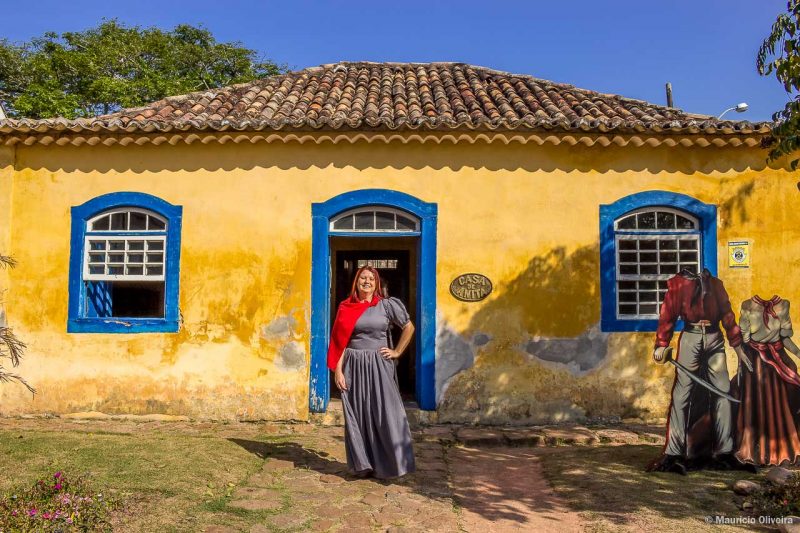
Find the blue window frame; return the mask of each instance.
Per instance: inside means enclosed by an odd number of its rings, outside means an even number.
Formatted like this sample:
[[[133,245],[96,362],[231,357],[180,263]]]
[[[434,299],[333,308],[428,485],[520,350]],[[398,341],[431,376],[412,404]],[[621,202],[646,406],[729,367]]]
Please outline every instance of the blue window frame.
[[[118,192],[100,196],[72,209],[69,291],[69,306],[67,330],[72,333],[115,333],[178,332],[180,319],[178,304],[180,251],[182,208],[150,195],[136,192]]]
[[[717,270],[717,232],[716,223],[717,207],[682,194],[663,191],[646,191],[625,197],[611,204],[600,206],[601,327],[604,332],[625,331],[653,331],[657,329],[659,307],[666,290],[666,280],[684,268],[695,270],[706,268],[715,275]]]

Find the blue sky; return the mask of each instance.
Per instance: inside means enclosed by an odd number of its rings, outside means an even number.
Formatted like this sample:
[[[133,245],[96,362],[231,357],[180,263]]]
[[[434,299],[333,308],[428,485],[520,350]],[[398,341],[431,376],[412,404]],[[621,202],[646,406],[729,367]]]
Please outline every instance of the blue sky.
[[[141,0],[124,2],[88,0],[41,0],[14,3],[13,9],[6,10],[0,36],[20,42],[48,31],[72,31],[94,26],[103,18],[116,18],[129,25],[172,27],[179,23],[202,24],[223,41],[236,40],[278,62],[296,69],[344,60],[395,61],[460,61],[572,84],[585,88],[661,103],[665,103],[664,83],[672,82],[676,106],[690,112],[715,115],[743,100],[751,106],[748,112],[725,117],[752,121],[766,120],[790,98],[774,78],[762,78],[755,71],[755,54],[778,14],[786,8],[786,0],[707,0],[503,1],[336,1]]]

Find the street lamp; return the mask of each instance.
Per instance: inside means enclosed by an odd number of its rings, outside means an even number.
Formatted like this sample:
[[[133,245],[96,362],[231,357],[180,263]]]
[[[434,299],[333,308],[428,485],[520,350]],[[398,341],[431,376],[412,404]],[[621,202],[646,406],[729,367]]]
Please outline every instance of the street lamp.
[[[718,120],[722,118],[723,115],[730,111],[736,111],[737,113],[741,113],[747,111],[748,107],[748,103],[742,102],[733,107],[727,109],[720,114],[717,118]]]

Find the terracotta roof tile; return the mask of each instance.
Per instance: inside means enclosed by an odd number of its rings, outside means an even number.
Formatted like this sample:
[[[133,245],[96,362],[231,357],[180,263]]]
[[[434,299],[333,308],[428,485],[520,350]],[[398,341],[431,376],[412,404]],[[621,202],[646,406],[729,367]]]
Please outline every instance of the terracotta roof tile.
[[[717,120],[713,117],[686,113],[680,110],[614,95],[595,92],[524,75],[512,74],[460,63],[399,64],[394,63],[344,62],[291,72],[243,84],[167,98],[148,105],[88,119],[0,120],[0,133],[58,130],[128,131],[211,130],[308,130],[409,129],[542,130],[620,132],[735,134],[764,133],[769,132],[769,124]]]

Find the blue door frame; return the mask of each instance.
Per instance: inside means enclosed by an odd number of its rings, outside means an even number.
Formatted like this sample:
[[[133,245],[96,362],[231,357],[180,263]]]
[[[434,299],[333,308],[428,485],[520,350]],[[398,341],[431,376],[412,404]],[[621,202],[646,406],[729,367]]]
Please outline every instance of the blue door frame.
[[[410,195],[396,191],[381,189],[364,189],[341,194],[325,202],[312,204],[312,222],[311,349],[309,404],[311,412],[325,412],[330,399],[329,374],[327,367],[327,352],[330,330],[330,286],[331,280],[330,257],[330,219],[343,211],[363,206],[387,206],[407,211],[420,219],[420,232],[396,233],[367,232],[347,233],[334,233],[338,236],[379,237],[384,238],[394,236],[419,236],[419,250],[417,267],[416,382],[416,400],[421,409],[436,410],[435,386],[436,282],[436,256],[437,204],[424,202]]]

